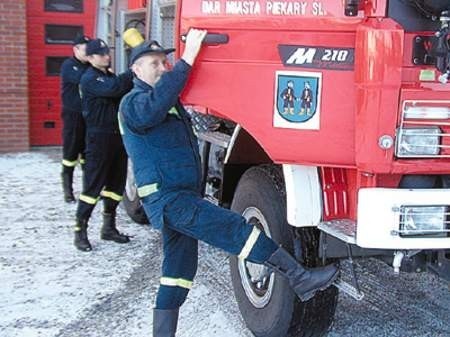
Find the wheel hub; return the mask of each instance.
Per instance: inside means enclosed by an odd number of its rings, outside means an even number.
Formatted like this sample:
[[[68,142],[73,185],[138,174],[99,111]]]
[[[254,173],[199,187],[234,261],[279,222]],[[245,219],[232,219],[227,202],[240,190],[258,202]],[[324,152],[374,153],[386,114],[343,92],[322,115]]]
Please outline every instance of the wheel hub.
[[[263,308],[268,304],[272,295],[274,282],[274,274],[265,266],[260,264],[256,264],[245,260],[239,259],[238,266],[239,271],[243,288],[250,302],[257,308]],[[269,237],[271,237],[270,231],[266,219],[260,210],[255,207],[250,207],[243,211],[243,215],[247,221],[260,229]]]

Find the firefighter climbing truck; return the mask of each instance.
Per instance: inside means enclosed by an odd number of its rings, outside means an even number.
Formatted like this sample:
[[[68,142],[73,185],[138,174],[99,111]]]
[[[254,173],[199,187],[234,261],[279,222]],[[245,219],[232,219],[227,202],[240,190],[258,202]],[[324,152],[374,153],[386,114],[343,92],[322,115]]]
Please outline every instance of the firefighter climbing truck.
[[[192,27],[208,30],[208,35],[181,100],[190,108],[203,153],[205,199],[238,212],[296,255],[299,260],[311,267],[320,265],[331,259],[377,256],[393,265],[393,271],[430,270],[450,281],[450,87],[449,81],[450,67],[449,37],[450,5],[449,0],[383,0],[271,1],[186,0],[176,2],[175,42],[179,56],[184,46],[182,36]],[[353,269],[332,287],[304,304],[298,300],[285,281],[262,266],[232,257],[230,264],[235,295],[246,324],[256,336],[320,336],[326,333],[332,323],[339,289],[359,300],[363,296]],[[129,193],[126,197],[129,212],[135,219],[144,220],[135,195]]]

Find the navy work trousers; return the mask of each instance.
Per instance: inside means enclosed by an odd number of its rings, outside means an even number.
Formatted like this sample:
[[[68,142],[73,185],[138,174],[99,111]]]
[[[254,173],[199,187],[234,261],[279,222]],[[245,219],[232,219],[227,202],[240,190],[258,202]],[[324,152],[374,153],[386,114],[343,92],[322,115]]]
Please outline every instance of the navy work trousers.
[[[215,247],[220,248],[231,254],[255,263],[263,263],[274,253],[278,245],[257,228],[247,223],[243,217],[236,213],[212,204],[193,193],[181,193],[171,202],[166,205],[163,212],[164,222],[162,229],[164,257],[162,267],[162,275],[156,302],[156,309],[174,309],[179,307],[183,304],[192,285],[197,270],[198,248],[198,239]]]
[[[74,168],[79,161],[83,166],[84,162],[85,136],[86,132],[85,122],[83,118],[81,112],[65,111],[62,113],[63,125],[63,130],[62,134],[63,142],[63,172],[73,172]]]
[[[86,138],[86,161],[83,178],[83,191],[80,196],[77,212],[77,219],[88,220],[100,196],[104,198],[105,202],[105,213],[114,213],[118,204],[122,199],[126,181],[127,167],[127,156],[120,135],[116,134],[99,132],[88,132]]]

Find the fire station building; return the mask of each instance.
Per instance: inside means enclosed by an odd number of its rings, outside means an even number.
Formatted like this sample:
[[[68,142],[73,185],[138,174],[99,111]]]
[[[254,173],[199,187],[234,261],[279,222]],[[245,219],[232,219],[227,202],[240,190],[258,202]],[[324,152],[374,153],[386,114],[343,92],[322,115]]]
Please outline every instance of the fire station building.
[[[72,40],[78,34],[92,35],[94,27],[95,1],[86,1],[78,0],[68,1],[46,0],[33,1],[17,0],[3,0],[0,4],[0,26],[2,43],[0,45],[2,56],[0,60],[1,85],[0,118],[0,152],[27,150],[30,146],[53,145],[61,145],[60,90],[59,68],[62,62],[68,57],[72,55]]]
[[[127,62],[127,51],[122,40],[121,34],[126,28],[135,27],[147,38],[151,37],[158,39],[167,45],[173,45],[173,21],[175,10],[175,0],[161,0],[152,2],[144,0],[1,0],[0,8],[0,152],[25,151],[34,146],[53,146],[61,145],[62,123],[61,119],[60,82],[59,72],[62,62],[68,57],[72,56],[72,41],[76,36],[81,34],[104,39],[111,48],[113,68],[118,72],[125,70]]]

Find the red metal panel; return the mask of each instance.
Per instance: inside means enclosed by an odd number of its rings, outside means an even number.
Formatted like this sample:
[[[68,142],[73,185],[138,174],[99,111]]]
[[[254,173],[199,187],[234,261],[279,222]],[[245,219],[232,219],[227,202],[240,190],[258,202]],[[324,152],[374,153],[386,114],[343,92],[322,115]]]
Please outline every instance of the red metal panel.
[[[281,7],[262,6],[249,15],[246,7],[241,14],[232,15],[226,13],[231,7],[227,2],[210,2],[212,9],[197,0],[183,2],[181,8],[180,34],[185,33],[190,27],[205,28],[214,33],[220,33],[229,35],[229,43],[219,45],[209,45],[203,48],[182,99],[188,104],[206,106],[212,113],[224,116],[238,123],[253,136],[275,162],[282,163],[289,162],[351,167],[355,167],[355,132],[354,128],[355,108],[354,70],[340,71],[325,69],[285,66],[280,58],[279,45],[318,47],[343,48],[351,49],[355,47],[356,29],[363,20],[362,13],[357,18],[345,18],[342,1],[322,2],[322,12],[315,11],[317,2],[305,1],[301,7],[299,2],[289,2],[299,15],[278,14]],[[274,126],[274,106],[277,98],[276,91],[277,72],[286,72],[297,73],[301,76],[321,76],[320,107],[320,129],[306,129],[282,128]],[[178,50],[182,52],[184,45],[180,43]],[[211,92],[222,93],[211,96]],[[272,14],[266,14],[269,8]],[[222,6],[213,7],[217,3]],[[210,80],[214,73],[214,81]]]
[[[44,0],[27,1],[27,37],[29,81],[30,135],[30,144],[35,146],[38,145],[60,145],[61,141],[62,123],[60,117],[61,110],[60,89],[60,80],[59,76],[46,76],[46,57],[51,56],[66,56],[68,57],[72,55],[72,45],[45,44],[45,24],[84,26],[84,34],[92,36],[94,32],[94,28],[96,11],[96,1],[84,1],[84,9],[83,13],[56,12],[48,12],[44,10]],[[49,124],[54,123],[54,127],[49,128],[45,127],[45,123]]]
[[[227,34],[229,38],[228,43],[207,45],[202,49],[183,96],[184,103],[202,107],[212,114],[223,116],[240,124],[259,143],[274,162],[336,167],[353,168],[364,174],[445,173],[449,171],[449,159],[425,160],[397,160],[394,155],[394,147],[386,150],[377,145],[380,137],[387,135],[395,138],[399,107],[403,99],[448,101],[450,87],[436,82],[424,83],[419,81],[420,68],[411,66],[411,42],[414,34],[410,33],[405,40],[404,30],[390,18],[382,19],[375,17],[384,15],[387,1],[365,2],[366,15],[374,17],[363,19],[363,10],[354,18],[344,16],[343,1],[323,1],[318,12],[319,3],[313,0],[276,2],[248,2],[248,7],[239,2],[190,0],[179,4],[180,25],[179,34],[186,33],[190,27],[203,28],[213,33]],[[275,125],[278,109],[279,94],[277,83],[278,73],[288,73],[292,77],[308,77],[321,76],[322,90],[316,93],[322,99],[317,104],[320,108],[320,126],[308,129],[299,124]],[[307,61],[283,63],[278,47],[295,46],[298,52],[306,53],[307,48],[355,49],[354,69],[344,71],[327,67],[321,64],[306,68]],[[184,44],[178,39],[178,54],[183,52]],[[296,85],[294,91],[298,100],[300,91]],[[305,114],[297,111],[290,111],[291,115]]]
[[[323,192],[323,196],[324,220],[340,219],[345,218],[349,218],[349,199],[346,175],[346,170],[339,168],[321,168],[321,181]]]
[[[147,0],[128,0],[128,9],[134,9],[145,8],[147,5]]]

